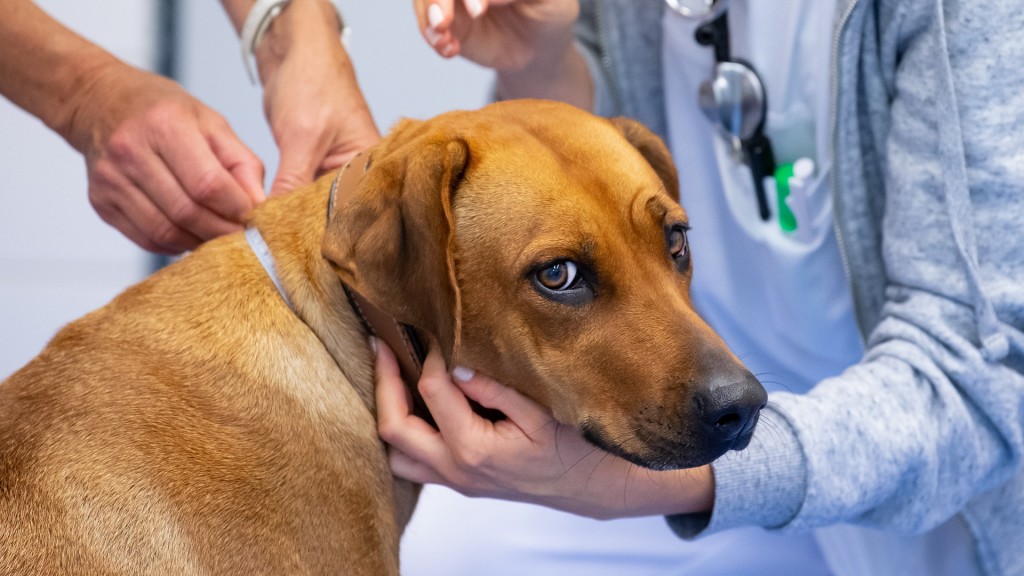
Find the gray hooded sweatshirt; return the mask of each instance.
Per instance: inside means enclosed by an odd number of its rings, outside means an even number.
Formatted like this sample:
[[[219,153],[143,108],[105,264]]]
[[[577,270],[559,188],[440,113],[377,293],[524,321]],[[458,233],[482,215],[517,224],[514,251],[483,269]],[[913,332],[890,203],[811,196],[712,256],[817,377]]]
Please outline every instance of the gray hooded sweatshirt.
[[[976,544],[978,567],[987,575],[1024,576],[1024,172],[1024,8],[1011,0],[839,0],[833,46],[833,187],[834,221],[866,350],[862,360],[836,377],[820,382],[808,395],[773,393],[751,447],[715,462],[716,497],[712,514],[668,517],[674,531],[688,538],[745,524],[783,530],[805,530],[838,523],[851,523],[909,533],[927,531],[960,514]],[[667,138],[661,58],[663,0],[583,0],[576,34],[596,83],[596,113],[634,117]]]

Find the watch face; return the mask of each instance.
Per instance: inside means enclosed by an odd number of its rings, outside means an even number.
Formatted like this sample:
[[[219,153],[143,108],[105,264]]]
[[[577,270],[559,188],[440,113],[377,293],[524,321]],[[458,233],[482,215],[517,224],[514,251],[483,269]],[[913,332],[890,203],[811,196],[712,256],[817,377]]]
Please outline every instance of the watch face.
[[[727,0],[666,0],[666,2],[671,8],[684,17],[696,19],[710,19],[717,16],[726,8]]]

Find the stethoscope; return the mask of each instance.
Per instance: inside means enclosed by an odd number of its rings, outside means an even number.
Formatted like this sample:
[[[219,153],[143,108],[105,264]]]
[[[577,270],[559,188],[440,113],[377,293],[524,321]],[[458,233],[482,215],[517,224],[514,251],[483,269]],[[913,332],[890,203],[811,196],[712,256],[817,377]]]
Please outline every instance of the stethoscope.
[[[771,218],[764,178],[774,175],[776,167],[770,141],[763,130],[767,114],[767,100],[765,88],[755,69],[747,61],[731,58],[727,17],[728,0],[665,0],[669,7],[683,17],[701,22],[694,36],[698,43],[712,48],[715,55],[715,65],[712,75],[699,86],[698,104],[715,129],[731,146],[734,156],[749,167],[757,197],[759,214],[764,221]]]

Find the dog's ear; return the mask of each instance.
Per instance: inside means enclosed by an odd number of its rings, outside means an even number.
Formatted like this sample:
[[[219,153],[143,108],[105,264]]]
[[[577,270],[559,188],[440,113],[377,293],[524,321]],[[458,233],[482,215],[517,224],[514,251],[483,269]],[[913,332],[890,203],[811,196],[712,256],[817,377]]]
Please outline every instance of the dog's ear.
[[[662,181],[666,191],[674,201],[679,202],[678,173],[669,151],[661,138],[641,123],[626,117],[610,118],[611,123],[619,129],[630,143],[640,152]]]
[[[400,322],[412,325],[431,334],[437,339],[448,362],[453,362],[461,335],[461,300],[455,274],[452,199],[469,159],[469,148],[464,140],[430,138],[415,130],[416,136],[397,144],[389,137],[386,148],[372,150],[372,162],[355,191],[338,200],[327,224],[322,251],[347,285]]]

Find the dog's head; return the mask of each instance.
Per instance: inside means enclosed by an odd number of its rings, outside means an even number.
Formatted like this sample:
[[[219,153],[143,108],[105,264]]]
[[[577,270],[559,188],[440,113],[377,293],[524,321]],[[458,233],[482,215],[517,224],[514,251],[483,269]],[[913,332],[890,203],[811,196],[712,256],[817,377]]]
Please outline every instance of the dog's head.
[[[372,152],[372,163],[353,197],[332,214],[322,250],[345,282],[399,320],[434,335],[448,360],[476,368],[550,407],[559,421],[572,425],[595,444],[642,466],[659,469],[697,466],[747,444],[766,396],[762,387],[693,310],[688,293],[693,267],[687,239],[688,219],[679,203],[675,168],[662,141],[634,121],[602,119],[566,105],[532,100],[494,104],[479,111],[450,113],[425,122],[403,121]]]

